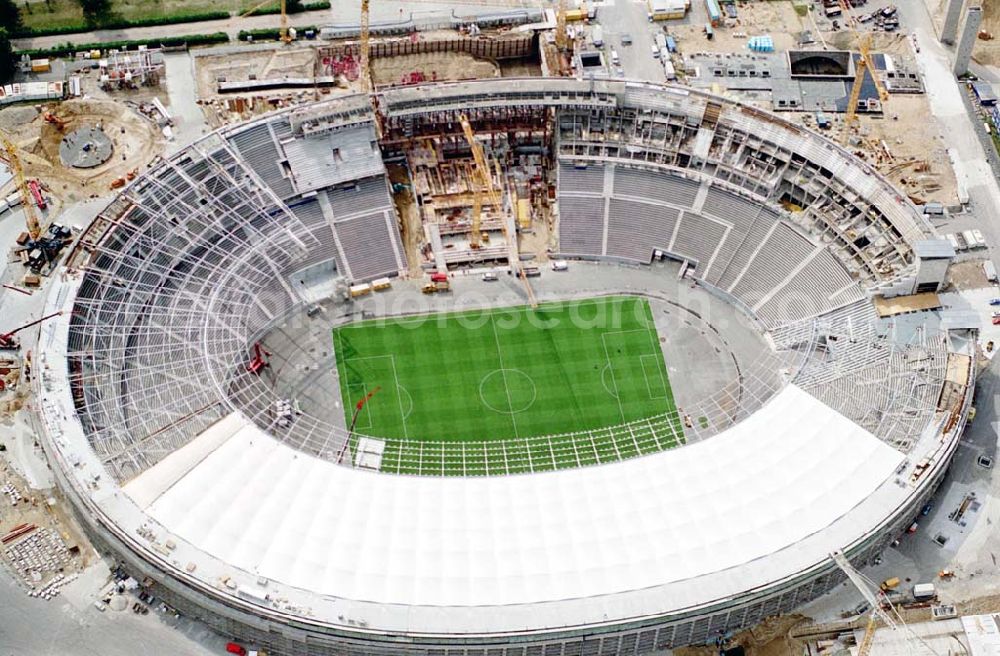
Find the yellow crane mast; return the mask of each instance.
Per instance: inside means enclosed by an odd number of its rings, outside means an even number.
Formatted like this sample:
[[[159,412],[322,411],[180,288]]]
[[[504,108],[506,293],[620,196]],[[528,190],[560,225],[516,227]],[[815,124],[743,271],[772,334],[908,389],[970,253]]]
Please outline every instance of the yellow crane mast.
[[[871,55],[871,35],[863,32],[861,25],[854,16],[849,0],[839,0],[847,24],[856,37],[860,58],[856,67],[856,73],[849,97],[844,120],[844,130],[841,136],[841,143],[847,143],[852,127],[857,121],[857,109],[861,90],[866,74],[870,76],[878,94],[883,107],[889,99],[889,94],[879,79]]]
[[[280,0],[280,40],[286,44],[290,43],[292,39],[289,33],[286,0]],[[240,18],[244,18],[249,16],[265,5],[272,3],[274,0],[265,0],[259,3],[249,10],[241,15]]]
[[[14,176],[21,199],[28,232],[31,239],[36,241],[41,235],[41,224],[35,209],[34,201],[24,173],[22,165],[17,153],[17,147],[5,136],[0,136],[6,154],[5,158]]]
[[[362,89],[364,93],[372,93],[374,90],[374,84],[371,75],[369,54],[370,42],[370,23],[369,0],[362,0],[361,5],[361,16],[360,25],[359,48],[360,70],[362,82]]]
[[[459,120],[473,156],[473,184],[474,200],[471,225],[470,243],[473,249],[479,248],[481,239],[481,222],[482,194],[484,190],[489,197],[489,202],[497,210],[502,211],[502,200],[498,191],[494,188],[490,168],[486,160],[484,149],[480,143],[476,140],[474,131],[468,118],[465,114],[460,114]]]
[[[519,259],[516,235],[508,229],[507,217],[504,216],[501,190],[494,186],[491,169],[487,161],[483,146],[476,140],[474,131],[466,114],[460,114],[458,118],[473,156],[474,201],[470,241],[474,249],[479,247],[481,236],[481,194],[484,189],[490,203],[501,213],[501,225],[509,253],[508,258],[510,266],[515,269],[522,282],[531,307],[536,308],[538,304],[532,288]],[[499,162],[496,169],[500,171]]]
[[[557,25],[555,35],[555,42],[558,49],[562,51],[567,49],[568,41],[566,11],[566,0],[559,0],[556,17]]]

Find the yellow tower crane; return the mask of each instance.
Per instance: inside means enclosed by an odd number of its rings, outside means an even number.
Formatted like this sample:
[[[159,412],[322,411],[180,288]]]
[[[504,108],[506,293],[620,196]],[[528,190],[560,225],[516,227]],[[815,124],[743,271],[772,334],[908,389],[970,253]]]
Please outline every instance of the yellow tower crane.
[[[567,32],[566,5],[566,0],[559,0],[556,16],[557,25],[555,35],[555,43],[558,49],[562,51],[567,49],[569,41]]]
[[[884,105],[889,99],[889,94],[879,79],[871,55],[871,35],[867,33],[863,34],[863,29],[853,14],[849,0],[839,0],[840,4],[848,25],[856,37],[860,58],[856,67],[856,73],[849,97],[844,120],[844,128],[841,138],[841,143],[846,144],[853,126],[857,121],[857,109],[861,90],[866,74],[870,76],[876,88],[880,101]]]
[[[28,233],[32,240],[36,240],[42,235],[41,224],[35,209],[35,204],[19,157],[17,153],[17,147],[5,136],[0,136],[5,152],[5,158],[14,176],[21,199]]]
[[[359,47],[360,71],[362,83],[362,89],[364,93],[372,93],[374,90],[374,83],[371,76],[370,63],[370,23],[369,0],[362,0],[361,5],[361,15],[360,26]]]
[[[286,0],[280,0],[280,39],[283,43],[287,44],[292,41],[289,31],[287,13]],[[249,16],[265,5],[271,4],[274,0],[265,0],[259,3],[249,10],[241,15],[240,18],[244,18]]]
[[[508,249],[509,266],[515,269],[523,284],[527,297],[532,308],[537,308],[538,304],[519,257],[516,235],[509,230],[507,218],[504,214],[501,190],[494,186],[491,168],[487,161],[483,146],[476,139],[474,131],[466,114],[460,114],[458,118],[473,156],[474,203],[473,208],[470,242],[473,248],[478,248],[481,237],[481,211],[482,203],[481,194],[484,189],[491,205],[501,213],[501,226]],[[498,163],[497,170],[501,170]]]

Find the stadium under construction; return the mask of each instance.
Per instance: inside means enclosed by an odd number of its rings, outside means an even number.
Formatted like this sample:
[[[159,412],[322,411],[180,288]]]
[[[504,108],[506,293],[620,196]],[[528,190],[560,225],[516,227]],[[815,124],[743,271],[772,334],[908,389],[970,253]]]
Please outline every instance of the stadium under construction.
[[[381,88],[375,97],[352,95],[296,107],[209,134],[130,181],[79,237],[48,297],[37,350],[35,388],[48,458],[95,543],[172,607],[277,654],[528,656],[635,654],[707,641],[812,601],[845,580],[830,554],[843,551],[856,567],[870,563],[911,524],[942,479],[965,427],[975,383],[976,325],[960,312],[912,313],[901,299],[933,298],[955,253],[910,201],[869,166],[829,140],[759,109],[688,88],[609,79],[521,78]],[[384,340],[359,334],[366,326],[456,322],[460,311],[480,318],[474,333],[423,349],[432,337]],[[505,329],[501,316],[530,316],[561,306],[575,331]],[[636,306],[631,322],[596,321],[577,307],[612,305],[622,298]],[[470,402],[427,389],[437,383],[447,390],[475,389]],[[574,371],[558,358],[569,349],[591,366]]]

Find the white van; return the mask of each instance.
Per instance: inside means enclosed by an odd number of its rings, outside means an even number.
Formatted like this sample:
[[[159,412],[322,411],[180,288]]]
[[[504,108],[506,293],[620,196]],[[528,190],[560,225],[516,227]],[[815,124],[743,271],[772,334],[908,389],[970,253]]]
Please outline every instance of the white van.
[[[494,282],[498,280],[498,275],[494,271],[485,272],[482,276],[482,280],[489,282]]]
[[[616,66],[620,66],[620,60],[619,55],[616,49],[612,48],[611,51],[611,56],[612,64]]]
[[[988,281],[996,283],[998,279],[997,271],[992,261],[986,260],[983,264],[984,273]]]
[[[660,56],[660,50],[656,44],[655,43],[651,45],[651,46],[653,57],[658,59]]]
[[[602,27],[598,25],[593,29],[591,37],[592,38],[592,42],[595,48],[600,48],[604,45],[603,35],[603,31]]]
[[[568,262],[564,260],[556,260],[551,263],[553,271],[564,271],[568,270]]]

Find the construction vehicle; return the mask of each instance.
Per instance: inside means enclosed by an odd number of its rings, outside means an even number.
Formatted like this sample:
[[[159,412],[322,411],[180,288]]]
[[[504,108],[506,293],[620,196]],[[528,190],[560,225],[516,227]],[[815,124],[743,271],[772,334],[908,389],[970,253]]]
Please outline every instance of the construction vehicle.
[[[254,354],[247,366],[248,372],[255,375],[259,375],[263,369],[267,368],[271,365],[267,359],[271,354],[261,346],[260,342],[254,342]]]
[[[355,408],[352,417],[348,431],[348,435],[337,457],[337,462],[340,463],[351,441],[351,436],[353,435],[357,421],[361,411],[368,402],[381,390],[381,386],[376,386],[355,404]]]
[[[857,122],[857,112],[861,89],[863,85],[866,74],[870,76],[883,106],[889,100],[889,94],[876,74],[876,69],[870,53],[871,43],[871,33],[863,33],[863,29],[854,14],[849,0],[839,0],[840,5],[846,17],[847,26],[852,30],[857,41],[860,57],[857,63],[855,76],[849,97],[844,120],[844,131],[841,138],[841,144],[847,144],[853,125]]]
[[[870,656],[876,631],[880,620],[889,630],[905,632],[908,638],[907,653],[917,656],[929,656],[936,655],[935,651],[909,629],[888,598],[886,586],[890,590],[899,585],[899,579],[895,577],[886,580],[878,589],[853,566],[841,551],[836,551],[830,555],[834,562],[844,573],[865,599],[870,613],[865,631],[854,656]]]
[[[5,333],[0,333],[0,350],[18,350],[20,347],[20,341],[15,335],[24,330],[41,323],[51,318],[62,315],[62,310],[54,313],[44,316],[39,319],[30,322]]]
[[[54,125],[60,132],[64,131],[66,125],[66,121],[60,118],[54,114],[50,112],[45,112],[43,116],[45,122]]]
[[[880,584],[879,589],[883,592],[887,592],[896,588],[900,585],[901,580],[897,577],[892,577],[885,580]]]
[[[47,208],[47,203],[42,192],[41,185],[38,180],[33,179],[28,181],[29,190],[34,201],[37,207],[43,210]]]

